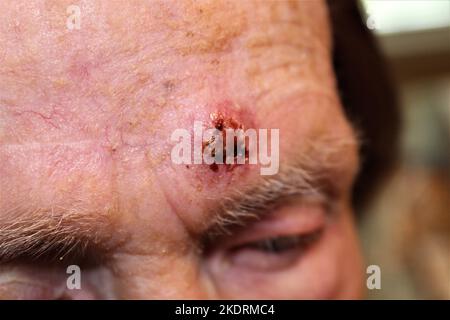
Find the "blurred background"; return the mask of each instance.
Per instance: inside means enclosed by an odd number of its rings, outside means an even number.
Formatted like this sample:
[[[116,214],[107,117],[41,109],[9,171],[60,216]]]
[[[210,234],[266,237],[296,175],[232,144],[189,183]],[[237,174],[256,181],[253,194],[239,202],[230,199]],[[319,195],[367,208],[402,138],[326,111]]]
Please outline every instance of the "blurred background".
[[[399,94],[402,111],[401,153],[399,166],[363,217],[360,223],[360,229],[367,265],[375,264],[381,267],[381,290],[368,290],[368,297],[374,299],[450,299],[450,0],[361,0],[360,9],[368,28],[372,30],[389,61]]]

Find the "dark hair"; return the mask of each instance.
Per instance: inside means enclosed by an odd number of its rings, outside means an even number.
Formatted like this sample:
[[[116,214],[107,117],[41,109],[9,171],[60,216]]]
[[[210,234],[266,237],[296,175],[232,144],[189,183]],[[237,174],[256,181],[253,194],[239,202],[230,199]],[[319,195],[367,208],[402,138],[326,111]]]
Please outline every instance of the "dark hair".
[[[378,47],[375,38],[363,22],[356,0],[327,0],[330,16],[333,41],[333,63],[338,85],[341,100],[348,118],[354,125],[361,136],[362,144],[360,152],[362,161],[361,170],[356,182],[353,195],[356,211],[360,213],[371,197],[375,194],[381,183],[391,171],[396,163],[400,117],[396,94],[392,79],[388,71],[387,64]]]

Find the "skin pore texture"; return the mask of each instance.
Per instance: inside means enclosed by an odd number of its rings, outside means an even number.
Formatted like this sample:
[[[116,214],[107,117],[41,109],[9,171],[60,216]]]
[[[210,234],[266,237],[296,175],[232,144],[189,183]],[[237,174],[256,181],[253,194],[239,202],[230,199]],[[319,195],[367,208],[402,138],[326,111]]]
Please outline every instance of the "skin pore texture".
[[[330,29],[326,4],[320,1],[77,1],[81,15],[80,29],[69,30],[66,25],[68,7],[73,1],[19,1],[0,2],[0,298],[60,299],[65,298],[213,298],[359,298],[363,287],[360,256],[350,200],[352,184],[358,169],[357,140],[339,102],[331,60]],[[211,114],[230,115],[247,128],[280,129],[280,172],[273,177],[260,176],[258,165],[244,165],[228,171],[223,166],[214,171],[207,165],[176,165],[171,160],[171,133],[178,128],[192,129],[194,121],[202,121],[206,127],[215,127]],[[81,265],[82,290],[66,290],[66,267],[71,264]],[[302,236],[295,247],[282,251],[266,239]]]

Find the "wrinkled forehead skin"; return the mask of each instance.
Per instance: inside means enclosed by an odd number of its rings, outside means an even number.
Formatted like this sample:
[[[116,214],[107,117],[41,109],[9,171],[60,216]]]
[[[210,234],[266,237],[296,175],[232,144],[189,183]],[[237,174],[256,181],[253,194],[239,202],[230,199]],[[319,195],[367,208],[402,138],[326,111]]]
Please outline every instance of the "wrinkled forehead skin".
[[[194,121],[208,122],[212,113],[225,108],[252,128],[280,128],[280,158],[281,168],[303,152],[308,152],[306,141],[317,140],[321,137],[348,137],[350,131],[337,98],[330,56],[330,33],[326,8],[322,1],[174,1],[106,1],[79,1],[81,28],[72,30],[67,27],[69,1],[5,1],[0,4],[0,173],[0,207],[3,213],[16,208],[49,210],[56,207],[75,208],[80,215],[105,214],[136,223],[150,237],[163,236],[179,229],[176,216],[192,226],[202,210],[206,210],[208,201],[219,199],[230,190],[260,177],[256,169],[241,174],[213,173],[205,167],[189,168],[171,163],[171,132],[177,128],[191,129]]]

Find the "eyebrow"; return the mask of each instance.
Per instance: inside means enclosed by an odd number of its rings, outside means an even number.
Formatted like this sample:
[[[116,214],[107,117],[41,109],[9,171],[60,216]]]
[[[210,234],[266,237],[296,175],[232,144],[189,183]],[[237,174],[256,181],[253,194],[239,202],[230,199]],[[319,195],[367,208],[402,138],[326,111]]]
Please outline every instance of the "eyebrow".
[[[26,260],[50,262],[67,261],[84,261],[91,258],[107,256],[108,252],[122,240],[113,239],[112,235],[117,235],[115,213],[110,211],[101,213],[87,210],[81,204],[68,208],[56,206],[49,209],[31,210],[25,206],[16,206],[0,214],[0,264],[22,259]],[[284,204],[292,197],[313,197],[326,203],[333,197],[336,183],[333,172],[340,171],[344,168],[348,171],[347,175],[355,176],[358,168],[351,168],[346,164],[328,160],[338,152],[345,152],[345,147],[359,145],[358,141],[354,136],[347,140],[331,140],[311,141],[309,149],[292,164],[282,166],[278,175],[262,178],[256,185],[239,190],[224,198],[212,210],[212,217],[203,228],[202,239],[210,241],[221,235],[230,234],[232,227],[243,226],[251,220],[259,219],[276,207]]]
[[[236,191],[231,195],[222,199],[212,210],[211,218],[203,234],[204,241],[209,242],[220,236],[232,234],[232,228],[245,226],[249,222],[257,220],[272,212],[275,208],[289,203],[289,199],[298,198],[313,199],[327,206],[337,196],[337,190],[336,172],[344,173],[352,182],[359,168],[350,166],[346,163],[339,163],[335,161],[330,161],[330,158],[340,152],[344,152],[346,147],[360,145],[355,135],[347,140],[336,140],[329,144],[330,140],[325,140],[320,143],[314,143],[310,153],[302,155],[292,164],[282,166],[280,171],[277,175],[263,178],[255,185]]]
[[[47,210],[32,210],[18,206],[0,214],[0,264],[18,260],[54,262],[63,261],[74,261],[83,260],[87,257],[93,256],[107,251],[109,247],[108,243],[111,237],[114,221],[109,213],[96,213],[79,210],[75,208],[53,207]]]

